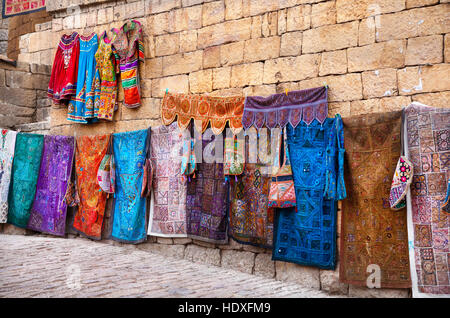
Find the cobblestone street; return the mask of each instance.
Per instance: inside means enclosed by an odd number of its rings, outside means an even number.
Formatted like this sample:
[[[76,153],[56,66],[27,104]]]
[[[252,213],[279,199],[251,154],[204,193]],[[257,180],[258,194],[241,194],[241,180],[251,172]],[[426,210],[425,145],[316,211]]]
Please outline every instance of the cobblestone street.
[[[218,267],[194,263],[184,260],[166,257],[137,249],[133,246],[120,247],[84,239],[69,239],[14,235],[0,235],[0,297],[269,297],[330,297],[325,292],[307,289],[297,285],[260,277]]]

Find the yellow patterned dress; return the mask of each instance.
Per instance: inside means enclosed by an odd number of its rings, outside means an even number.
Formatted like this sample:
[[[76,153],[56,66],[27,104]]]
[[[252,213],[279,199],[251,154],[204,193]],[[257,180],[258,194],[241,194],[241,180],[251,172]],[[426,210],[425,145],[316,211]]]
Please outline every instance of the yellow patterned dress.
[[[99,46],[95,56],[100,75],[101,82],[100,93],[100,100],[99,105],[98,118],[112,121],[114,112],[117,108],[117,78],[116,74],[120,72],[118,55],[115,49],[112,45],[112,40],[108,39],[106,31],[101,35]]]

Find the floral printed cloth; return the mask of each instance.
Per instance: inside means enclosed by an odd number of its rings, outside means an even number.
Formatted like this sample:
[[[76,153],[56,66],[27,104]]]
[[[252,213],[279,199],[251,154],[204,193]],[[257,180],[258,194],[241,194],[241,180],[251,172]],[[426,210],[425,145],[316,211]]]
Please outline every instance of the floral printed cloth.
[[[5,129],[2,129],[0,139],[0,223],[6,223],[8,214],[8,195],[10,186],[11,176],[14,154],[17,132]]]

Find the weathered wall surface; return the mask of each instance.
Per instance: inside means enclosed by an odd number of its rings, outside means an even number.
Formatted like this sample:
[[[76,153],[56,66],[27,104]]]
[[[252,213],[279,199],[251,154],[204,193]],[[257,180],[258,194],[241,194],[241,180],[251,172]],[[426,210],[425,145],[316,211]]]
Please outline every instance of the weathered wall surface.
[[[413,101],[417,101],[438,107],[449,107],[450,89],[449,65],[450,55],[450,21],[448,0],[331,0],[232,0],[212,1],[190,0],[143,0],[133,1],[79,0],[77,1],[53,1],[47,8],[53,17],[52,21],[36,27],[36,32],[21,36],[19,61],[51,65],[60,36],[75,30],[86,35],[94,31],[98,33],[122,25],[125,20],[135,18],[143,23],[146,61],[141,71],[143,104],[139,109],[133,110],[120,107],[112,123],[101,123],[90,126],[69,123],[66,119],[67,109],[51,109],[51,133],[73,135],[108,133],[140,129],[160,124],[160,103],[165,90],[221,96],[242,95],[268,95],[289,90],[304,89],[329,84],[330,117],[339,112],[344,117],[352,115],[400,109]],[[272,262],[270,251],[240,244],[231,240],[229,245],[221,246],[185,239],[149,238],[152,242],[141,244],[137,247],[209,264],[227,267],[259,275],[290,281],[331,292],[357,296],[408,297],[409,290],[372,290],[339,283],[338,270],[330,271],[281,262]],[[119,99],[123,101],[123,92],[119,87]],[[9,226],[4,226],[6,232],[15,231]],[[79,8],[70,7],[71,3],[80,4]]]
[[[3,19],[1,13],[0,16],[0,55],[6,55],[8,44],[8,30],[9,20],[7,19]],[[3,4],[0,0],[0,12],[2,12],[2,8]]]

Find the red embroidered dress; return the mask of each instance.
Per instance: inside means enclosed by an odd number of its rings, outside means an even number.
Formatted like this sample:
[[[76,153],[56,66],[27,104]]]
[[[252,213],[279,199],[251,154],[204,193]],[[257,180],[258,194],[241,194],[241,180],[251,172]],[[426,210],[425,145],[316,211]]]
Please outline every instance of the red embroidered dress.
[[[64,34],[61,38],[60,42],[55,55],[51,76],[48,89],[48,97],[57,105],[63,104],[67,105],[68,101],[70,100],[71,96],[76,94],[76,89],[78,69],[79,51],[80,53],[79,35],[76,31],[69,35]]]

